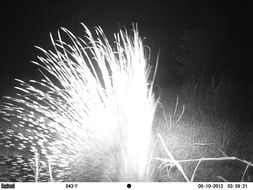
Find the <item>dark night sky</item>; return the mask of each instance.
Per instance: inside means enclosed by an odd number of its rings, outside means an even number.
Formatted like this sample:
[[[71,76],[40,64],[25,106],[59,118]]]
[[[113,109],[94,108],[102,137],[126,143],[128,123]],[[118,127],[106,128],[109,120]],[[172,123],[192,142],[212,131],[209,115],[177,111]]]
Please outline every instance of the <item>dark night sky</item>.
[[[252,79],[251,67],[252,61],[252,21],[250,18],[251,5],[250,1],[239,1],[234,0],[226,1],[203,0],[195,1],[185,0],[161,1],[157,0],[151,1],[131,1],[127,0],[123,1],[90,0],[76,1],[26,1],[6,1],[2,0],[0,3],[1,34],[0,57],[1,55],[0,65],[1,82],[0,89],[3,94],[13,87],[14,83],[12,82],[14,78],[21,78],[27,80],[35,77],[39,74],[36,69],[29,61],[36,60],[36,56],[39,52],[34,47],[35,44],[46,49],[53,49],[50,44],[49,31],[56,35],[56,30],[63,26],[69,29],[75,34],[81,36],[83,33],[80,22],[84,22],[89,28],[100,25],[109,37],[113,32],[117,32],[120,26],[125,26],[130,30],[132,22],[137,22],[142,37],[146,37],[145,44],[151,47],[153,60],[154,61],[159,50],[160,52],[160,58],[157,79],[161,84],[166,85],[172,74],[169,68],[177,63],[173,56],[173,52],[177,52],[180,45],[180,36],[185,28],[191,28],[195,31],[200,31],[195,35],[200,38],[198,45],[203,61],[208,63],[210,68],[219,68],[225,72],[229,71],[236,85],[241,86],[246,93],[250,92]]]

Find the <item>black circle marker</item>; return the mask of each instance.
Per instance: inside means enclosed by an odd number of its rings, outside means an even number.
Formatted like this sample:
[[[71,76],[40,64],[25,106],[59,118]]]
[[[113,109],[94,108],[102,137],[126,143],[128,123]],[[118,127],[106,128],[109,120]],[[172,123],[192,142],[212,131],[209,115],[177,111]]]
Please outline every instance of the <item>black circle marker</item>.
[[[131,184],[127,184],[127,188],[131,188]]]

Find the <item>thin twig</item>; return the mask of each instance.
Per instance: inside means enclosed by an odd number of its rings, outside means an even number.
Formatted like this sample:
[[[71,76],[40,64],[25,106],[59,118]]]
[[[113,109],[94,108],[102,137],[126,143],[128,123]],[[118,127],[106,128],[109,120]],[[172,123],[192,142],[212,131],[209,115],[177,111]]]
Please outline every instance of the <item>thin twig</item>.
[[[195,175],[195,174],[197,170],[199,165],[200,165],[201,161],[200,159],[196,166],[194,170],[191,178],[191,182],[193,182]]]
[[[241,182],[243,182],[244,178],[249,167],[248,163],[247,166],[245,168],[243,175],[241,179]]]
[[[169,151],[166,146],[160,134],[158,132],[158,135],[165,150],[167,154],[171,160],[171,162],[173,162],[179,170],[187,182],[191,182],[190,181],[186,175],[182,167],[178,162],[178,161],[175,160],[173,156]]]

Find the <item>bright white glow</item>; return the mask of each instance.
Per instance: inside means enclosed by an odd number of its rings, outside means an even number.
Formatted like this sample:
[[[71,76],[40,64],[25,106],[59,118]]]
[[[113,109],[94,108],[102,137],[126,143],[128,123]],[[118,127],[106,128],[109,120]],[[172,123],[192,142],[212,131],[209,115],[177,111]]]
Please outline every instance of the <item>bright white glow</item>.
[[[112,48],[100,27],[95,28],[98,36],[95,40],[87,27],[83,25],[86,33],[85,40],[78,38],[65,28],[62,29],[72,42],[71,44],[63,42],[60,32],[58,32],[58,40],[54,40],[51,34],[51,38],[55,51],[48,51],[37,47],[44,52],[45,57],[38,57],[41,63],[35,63],[45,69],[56,78],[63,88],[61,88],[53,82],[48,74],[44,74],[44,79],[41,81],[32,81],[28,84],[20,80],[19,90],[26,94],[16,98],[10,98],[14,101],[28,109],[22,109],[22,106],[12,106],[6,105],[7,114],[12,111],[14,116],[18,111],[24,120],[34,125],[38,125],[56,135],[51,137],[56,139],[51,143],[44,146],[45,140],[42,138],[37,142],[41,149],[46,148],[52,151],[53,156],[50,157],[52,164],[61,164],[66,163],[66,155],[61,155],[63,149],[69,154],[68,159],[73,163],[78,154],[88,158],[90,151],[105,151],[107,146],[116,146],[119,150],[118,154],[119,162],[119,180],[124,181],[143,181],[148,180],[150,155],[150,145],[152,134],[152,126],[156,105],[152,91],[152,85],[148,81],[150,67],[147,63],[144,54],[144,48],[136,27],[133,32],[133,36],[131,38],[126,31],[121,31],[115,35],[116,50]],[[46,118],[44,123],[42,118]]]

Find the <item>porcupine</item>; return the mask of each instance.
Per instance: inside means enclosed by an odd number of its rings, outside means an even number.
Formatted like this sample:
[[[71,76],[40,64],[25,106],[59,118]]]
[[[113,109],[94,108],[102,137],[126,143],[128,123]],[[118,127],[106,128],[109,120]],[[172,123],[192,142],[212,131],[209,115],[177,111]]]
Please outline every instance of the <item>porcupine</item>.
[[[39,47],[45,56],[38,56],[39,62],[32,62],[44,69],[42,73],[44,77],[41,81],[33,80],[26,82],[18,79],[19,85],[15,88],[20,92],[14,97],[8,97],[1,111],[4,115],[4,119],[11,123],[11,127],[0,132],[5,140],[0,140],[0,146],[8,149],[17,147],[21,151],[27,153],[19,158],[19,163],[23,164],[27,171],[32,168],[37,175],[36,180],[41,181],[46,176],[46,180],[49,180],[49,172],[54,181],[150,181],[152,177],[151,161],[152,155],[152,125],[158,99],[153,94],[153,86],[155,73],[150,77],[151,67],[148,63],[146,52],[142,40],[139,36],[137,25],[134,25],[131,37],[126,30],[121,30],[114,35],[115,43],[111,45],[100,27],[96,27],[96,39],[87,27],[82,24],[85,31],[85,38],[78,38],[65,28],[60,29],[67,35],[68,43],[62,39],[62,33],[58,31],[58,41],[49,34],[55,51],[47,51]],[[30,179],[22,175],[17,181],[29,181],[34,174],[29,173]],[[10,170],[11,176],[15,179],[16,170]],[[38,161],[37,166],[34,161]]]

